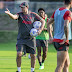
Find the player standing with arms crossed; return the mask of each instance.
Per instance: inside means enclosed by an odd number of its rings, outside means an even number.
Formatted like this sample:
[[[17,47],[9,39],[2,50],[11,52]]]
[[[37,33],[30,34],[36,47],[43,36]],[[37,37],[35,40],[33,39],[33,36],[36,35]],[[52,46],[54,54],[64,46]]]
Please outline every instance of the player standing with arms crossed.
[[[71,38],[71,11],[69,10],[72,6],[72,0],[64,0],[64,7],[58,8],[53,14],[50,19],[48,23],[48,27],[49,35],[50,36],[49,41],[50,43],[54,42],[54,46],[57,51],[57,66],[55,72],[62,72],[63,69],[63,72],[69,72],[69,67],[70,61],[68,52],[69,46],[69,41]],[[51,28],[49,27],[52,23],[53,25],[53,21],[55,23],[54,26],[54,40],[53,38]]]
[[[40,34],[44,27],[45,23],[45,21],[37,14],[33,12],[29,13],[28,10],[29,6],[27,2],[23,2],[20,6],[22,10],[22,12],[20,12],[15,15],[14,15],[11,13],[10,12],[7,8],[7,11],[4,12],[9,15],[12,19],[18,19],[18,30],[17,43],[16,47],[17,49],[17,59],[16,57],[17,67],[18,71],[15,72],[21,72],[21,59],[22,53],[23,51],[27,53],[30,53],[31,57],[31,72],[34,72],[35,64],[35,60],[36,60],[35,56],[36,48],[36,42],[35,38],[31,37],[30,35],[30,31],[33,27],[33,22],[38,20],[41,21],[42,25],[40,29],[38,30],[38,34]]]

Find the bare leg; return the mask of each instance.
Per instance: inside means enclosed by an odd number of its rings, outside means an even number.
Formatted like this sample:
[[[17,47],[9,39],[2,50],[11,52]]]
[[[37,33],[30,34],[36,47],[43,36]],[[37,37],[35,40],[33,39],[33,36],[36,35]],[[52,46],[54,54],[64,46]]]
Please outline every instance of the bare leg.
[[[47,56],[48,47],[43,47],[43,54],[42,59],[45,60]]]
[[[37,52],[38,61],[41,62],[42,62],[41,50],[41,47],[37,47],[37,50],[38,54]]]
[[[69,72],[69,68],[70,62],[68,51],[67,53],[67,58],[64,65],[63,72]]]
[[[17,52],[17,56],[16,60],[17,64],[17,67],[21,67],[21,60],[22,52]]]
[[[30,54],[31,58],[31,67],[34,68],[35,68],[36,58],[35,54]]]
[[[57,51],[57,66],[55,72],[62,72],[62,70],[64,66],[67,56],[67,51]]]

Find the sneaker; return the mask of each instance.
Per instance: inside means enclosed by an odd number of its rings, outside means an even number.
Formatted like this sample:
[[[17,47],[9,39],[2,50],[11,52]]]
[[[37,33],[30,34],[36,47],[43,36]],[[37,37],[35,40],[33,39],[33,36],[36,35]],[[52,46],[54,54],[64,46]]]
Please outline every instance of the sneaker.
[[[39,70],[40,69],[44,69],[44,66],[40,66]]]

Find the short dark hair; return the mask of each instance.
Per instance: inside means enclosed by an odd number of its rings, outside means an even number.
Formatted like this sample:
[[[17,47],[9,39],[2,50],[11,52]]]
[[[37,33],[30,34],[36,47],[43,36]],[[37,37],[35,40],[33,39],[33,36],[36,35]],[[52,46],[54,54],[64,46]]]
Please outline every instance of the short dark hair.
[[[68,5],[69,5],[72,0],[64,0],[65,4]]]
[[[46,11],[42,8],[40,8],[39,7],[38,12],[41,10],[45,11],[44,12]]]

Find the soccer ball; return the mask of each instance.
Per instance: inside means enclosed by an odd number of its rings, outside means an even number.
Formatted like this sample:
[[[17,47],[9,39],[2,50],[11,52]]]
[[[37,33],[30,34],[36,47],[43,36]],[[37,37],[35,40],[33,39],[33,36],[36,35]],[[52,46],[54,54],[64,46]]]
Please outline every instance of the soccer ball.
[[[34,28],[33,27],[30,31],[30,35],[34,37],[38,36],[37,30],[38,32],[38,30]]]
[[[33,27],[36,28],[40,28],[41,26],[41,22],[40,21],[36,21],[33,23]]]

